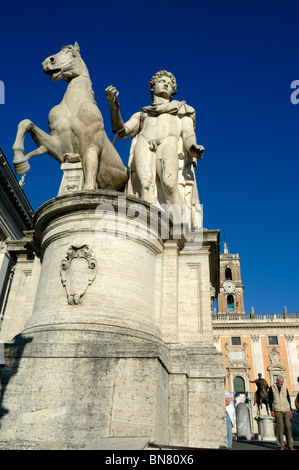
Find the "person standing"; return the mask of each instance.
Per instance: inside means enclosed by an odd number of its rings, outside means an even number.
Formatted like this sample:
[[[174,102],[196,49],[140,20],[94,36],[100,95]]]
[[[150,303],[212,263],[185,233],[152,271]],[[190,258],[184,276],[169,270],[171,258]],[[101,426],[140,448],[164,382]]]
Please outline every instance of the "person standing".
[[[232,429],[235,423],[236,418],[235,411],[235,410],[230,400],[230,393],[227,391],[225,391],[225,395],[226,413],[227,427],[228,447],[232,448],[233,437],[232,436]]]
[[[277,426],[277,431],[276,438],[277,444],[280,450],[284,450],[284,427],[285,425],[286,438],[288,446],[290,450],[294,450],[293,446],[291,426],[292,411],[290,399],[288,390],[284,382],[284,376],[278,376],[276,384],[270,387],[269,394],[269,404],[271,412],[272,417],[275,417]]]

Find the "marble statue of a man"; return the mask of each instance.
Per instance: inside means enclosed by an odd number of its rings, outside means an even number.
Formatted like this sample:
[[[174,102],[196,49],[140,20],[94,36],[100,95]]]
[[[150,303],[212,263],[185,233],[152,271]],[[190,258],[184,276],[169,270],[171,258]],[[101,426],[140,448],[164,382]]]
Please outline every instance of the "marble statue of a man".
[[[113,132],[117,134],[117,138],[122,139],[128,137],[133,137],[129,165],[132,193],[138,194],[141,198],[150,203],[159,204],[164,203],[182,206],[187,200],[179,186],[180,179],[184,179],[185,186],[191,184],[193,191],[194,185],[197,192],[193,166],[196,166],[196,159],[201,159],[204,150],[203,146],[197,144],[195,132],[195,111],[183,101],[171,100],[175,94],[177,89],[176,80],[172,73],[165,71],[159,71],[152,78],[150,82],[150,90],[152,97],[152,104],[143,108],[124,123],[120,114],[118,98],[119,93],[114,86],[109,86],[106,90],[106,95],[110,105],[111,120]],[[139,186],[139,191],[135,190]]]

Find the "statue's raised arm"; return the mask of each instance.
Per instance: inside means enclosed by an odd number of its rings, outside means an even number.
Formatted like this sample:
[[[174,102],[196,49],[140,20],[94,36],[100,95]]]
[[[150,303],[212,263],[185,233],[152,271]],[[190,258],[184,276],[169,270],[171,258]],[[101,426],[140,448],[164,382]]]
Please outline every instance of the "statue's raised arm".
[[[113,86],[112,85],[108,87],[105,89],[106,96],[110,106],[111,122],[113,132],[116,133],[124,128],[124,124],[120,113],[118,98],[119,93],[117,89]]]

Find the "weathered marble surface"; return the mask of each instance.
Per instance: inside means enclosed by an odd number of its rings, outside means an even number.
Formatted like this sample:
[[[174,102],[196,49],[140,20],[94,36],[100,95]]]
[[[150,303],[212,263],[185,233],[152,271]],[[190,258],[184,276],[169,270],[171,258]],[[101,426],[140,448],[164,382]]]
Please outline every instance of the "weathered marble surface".
[[[118,153],[106,135],[102,115],[94,99],[94,94],[88,70],[81,57],[79,45],[62,47],[61,51],[46,58],[42,65],[44,72],[50,76],[51,80],[56,81],[62,79],[67,82],[68,86],[62,101],[50,111],[48,118],[49,126],[49,134],[38,128],[34,123],[27,119],[20,122],[15,142],[13,146],[14,156],[13,162],[17,174],[22,174],[28,171],[30,167],[28,161],[33,156],[46,153],[52,157],[60,163],[81,161],[84,175],[83,189],[94,189],[98,188],[116,190],[123,190],[127,181],[127,171]],[[28,132],[39,148],[25,156],[24,149],[24,138]]]
[[[152,78],[150,82],[150,89],[152,97],[152,104],[143,108],[124,123],[120,114],[118,98],[119,93],[114,86],[110,86],[105,90],[110,106],[112,126],[113,130],[119,139],[133,137],[129,161],[129,180],[127,190],[129,194],[137,195],[147,202],[159,205],[167,205],[193,208],[199,201],[194,168],[197,164],[197,160],[202,158],[204,147],[197,144],[195,132],[195,110],[183,101],[171,100],[175,94],[177,89],[176,80],[172,73],[165,71],[159,71]],[[192,226],[196,226],[195,219]]]
[[[24,325],[19,323],[20,331],[6,329],[20,335],[6,339],[6,367],[1,369],[2,405],[4,412],[1,422],[1,448],[76,448],[90,445],[101,438],[139,436],[161,444],[168,445],[217,448],[226,444],[226,431],[224,397],[224,370],[221,356],[213,345],[210,303],[210,253],[217,242],[216,233],[204,231],[203,247],[186,248],[181,240],[162,240],[160,234],[164,221],[163,216],[157,226],[149,227],[150,217],[139,222],[139,238],[134,231],[131,216],[127,217],[129,205],[140,200],[132,196],[122,199],[124,205],[117,203],[121,193],[105,191],[83,191],[51,199],[36,212],[35,243],[39,244],[42,263],[31,314]],[[97,264],[97,273],[78,303],[70,303],[61,278],[61,263],[70,247],[88,246]],[[115,218],[119,222],[117,236],[111,236],[112,224],[104,236],[98,230]],[[70,275],[78,283],[76,268]],[[145,211],[150,212],[150,205],[144,204]]]

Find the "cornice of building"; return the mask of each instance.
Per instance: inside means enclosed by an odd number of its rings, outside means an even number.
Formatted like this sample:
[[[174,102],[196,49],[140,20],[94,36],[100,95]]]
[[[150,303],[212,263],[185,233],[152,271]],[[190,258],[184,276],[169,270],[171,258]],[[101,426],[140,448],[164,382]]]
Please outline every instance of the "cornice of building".
[[[268,329],[281,329],[286,330],[288,329],[297,330],[299,336],[299,323],[297,319],[297,321],[289,320],[278,322],[263,322],[259,321],[255,322],[240,322],[234,321],[223,323],[213,321],[213,331],[228,330],[260,330],[264,331]]]
[[[1,186],[5,191],[11,202],[14,207],[28,230],[33,227],[33,222],[34,212],[24,192],[12,170],[3,152],[0,147],[0,182]]]

